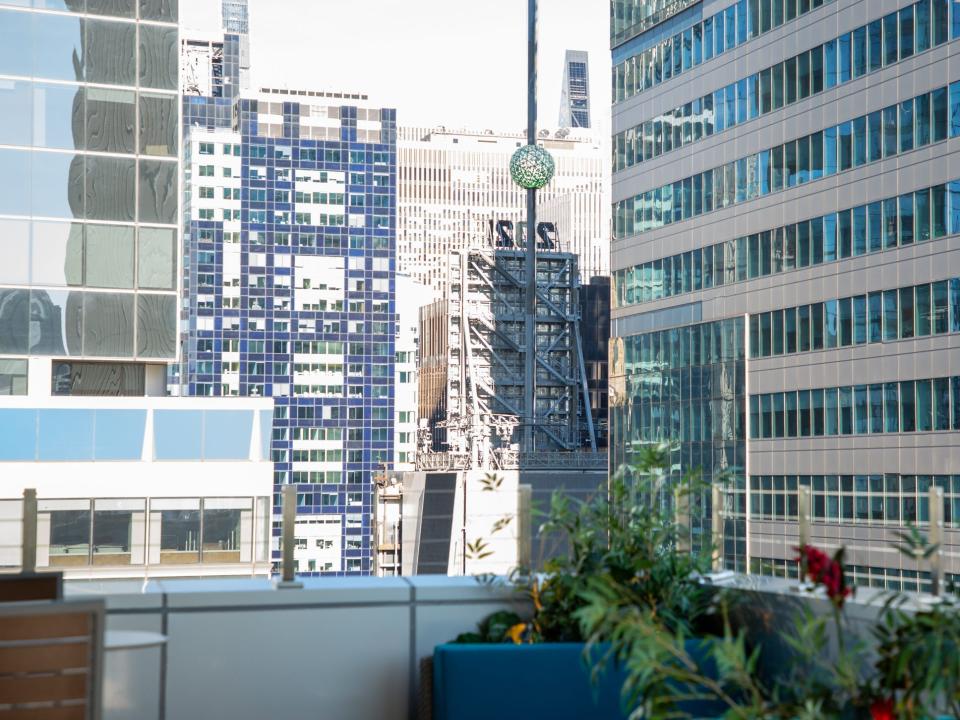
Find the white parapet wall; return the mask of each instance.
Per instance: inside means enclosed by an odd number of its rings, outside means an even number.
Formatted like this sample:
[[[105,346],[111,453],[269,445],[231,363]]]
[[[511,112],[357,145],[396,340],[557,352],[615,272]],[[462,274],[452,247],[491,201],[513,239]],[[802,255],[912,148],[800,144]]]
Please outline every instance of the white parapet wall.
[[[411,578],[302,578],[303,589],[275,589],[270,582],[253,580],[193,580],[115,583],[67,582],[66,598],[80,600],[102,597],[106,601],[108,641],[111,631],[140,631],[165,635],[165,645],[137,650],[108,652],[104,685],[105,720],[188,720],[206,718],[245,720],[320,718],[327,720],[404,720],[417,717],[421,659],[431,655],[434,647],[476,627],[479,620],[500,609],[525,610],[524,598],[508,587],[471,578],[423,576]]]

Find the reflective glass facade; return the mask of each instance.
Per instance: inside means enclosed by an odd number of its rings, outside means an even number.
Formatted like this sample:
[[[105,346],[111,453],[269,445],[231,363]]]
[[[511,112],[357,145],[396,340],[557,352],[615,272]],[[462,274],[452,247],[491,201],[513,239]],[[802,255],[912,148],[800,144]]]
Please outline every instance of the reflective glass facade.
[[[613,96],[616,101],[621,101],[678,76],[761,35],[792,21],[833,0],[740,0],[713,14],[706,14],[700,0],[613,0],[611,24],[613,51]]]
[[[662,299],[814,266],[960,234],[960,179],[947,183],[857,206],[773,229],[735,238],[615,271],[613,303],[620,306],[654,302]]]
[[[799,543],[798,487],[812,488],[810,541],[829,550],[845,545],[853,583],[912,590],[930,585],[929,568],[902,558],[892,546],[898,527],[930,522],[928,490],[944,488],[944,572],[949,578],[960,574],[960,530],[956,528],[955,479],[960,473],[960,385],[955,336],[960,329],[960,188],[955,171],[960,158],[960,78],[947,61],[960,41],[960,1],[902,0],[881,8],[868,0],[839,4],[776,0],[704,0],[667,18],[626,13],[644,3],[614,3],[613,207],[614,211],[611,385],[611,453],[615,465],[630,457],[634,444],[668,440],[678,445],[672,472],[700,467],[715,487],[722,468],[737,480],[721,487],[719,508],[693,507],[691,526],[705,532],[715,509],[723,527],[712,529],[725,567],[795,577],[794,548]],[[733,384],[734,422],[713,370],[707,386],[703,366],[691,359],[692,337],[704,342],[704,329],[732,324],[740,341]],[[708,437],[732,446],[719,468],[716,449],[695,451]],[[750,41],[769,32],[769,41]]]
[[[702,96],[616,135],[614,139],[614,170],[618,171],[792,104],[947,42],[949,38],[949,0],[921,0],[913,5],[892,13],[770,67]],[[631,77],[634,85],[647,82],[643,73],[659,78],[660,68],[638,68]],[[694,31],[693,57],[700,57],[700,35]],[[631,86],[625,89],[627,97],[642,88]]]
[[[632,461],[636,449],[646,443],[673,442],[671,476],[673,480],[699,470],[705,483],[722,482],[726,507],[731,511],[724,532],[723,562],[732,569],[745,570],[745,479],[747,430],[746,401],[745,325],[742,317],[624,337],[616,341],[611,376],[611,434],[610,439],[611,467],[617,468]],[[690,527],[695,548],[710,534],[712,496],[706,491],[691,508]]]
[[[741,157],[717,167],[614,203],[614,236],[624,238],[813,182],[952,138],[960,135],[960,81],[883,108],[745,157]]]
[[[39,355],[100,358],[170,360],[176,354],[179,137],[176,3],[168,0],[113,2],[65,0],[37,4],[44,12],[0,2],[0,225],[4,262],[0,274],[0,357]],[[25,391],[23,383],[0,380],[0,393]]]

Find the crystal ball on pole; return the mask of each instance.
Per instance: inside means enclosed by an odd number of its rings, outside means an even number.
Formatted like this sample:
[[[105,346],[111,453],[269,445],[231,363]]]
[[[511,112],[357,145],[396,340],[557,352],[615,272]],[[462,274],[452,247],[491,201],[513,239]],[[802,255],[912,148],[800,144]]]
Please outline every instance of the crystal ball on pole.
[[[554,160],[548,151],[539,145],[527,145],[518,149],[513,155],[510,162],[510,171],[513,181],[522,188],[537,190],[545,186],[551,179],[555,170],[555,164]]]

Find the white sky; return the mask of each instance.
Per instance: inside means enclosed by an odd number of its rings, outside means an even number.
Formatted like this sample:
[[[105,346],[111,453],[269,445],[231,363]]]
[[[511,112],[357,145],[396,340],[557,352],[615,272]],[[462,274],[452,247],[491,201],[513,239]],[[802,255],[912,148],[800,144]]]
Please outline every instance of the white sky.
[[[526,125],[526,0],[250,0],[251,30],[251,67],[255,86],[343,91],[366,93],[376,105],[398,108],[398,124],[521,131]],[[563,58],[566,49],[587,50],[590,54],[591,107],[594,126],[603,138],[609,135],[610,59],[608,40],[608,3],[603,0],[539,0],[539,127],[555,128],[558,120]],[[187,0],[179,4],[185,37],[193,28],[212,29],[220,26],[220,0]]]

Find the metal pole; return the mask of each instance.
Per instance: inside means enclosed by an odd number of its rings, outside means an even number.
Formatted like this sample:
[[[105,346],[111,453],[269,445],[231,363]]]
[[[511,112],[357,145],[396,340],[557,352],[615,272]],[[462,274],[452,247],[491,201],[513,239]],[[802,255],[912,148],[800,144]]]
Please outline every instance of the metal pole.
[[[25,574],[34,573],[36,569],[37,551],[37,489],[29,488],[23,490],[22,521],[22,551],[21,572]]]
[[[303,585],[295,580],[294,552],[295,548],[295,527],[297,492],[297,485],[289,484],[282,487],[282,519],[281,530],[282,554],[281,581],[277,584],[277,588],[299,588]]]
[[[711,499],[712,521],[713,563],[713,572],[719,572],[723,570],[724,544],[724,514],[723,509],[724,495],[723,490],[715,480],[711,486],[712,495]]]
[[[526,234],[526,313],[525,394],[524,412],[527,416],[524,428],[524,447],[529,452],[535,451],[536,386],[536,283],[537,279],[536,264],[536,191],[530,188],[527,192]],[[537,35],[536,31],[537,15],[537,0],[528,0],[528,101],[527,144],[532,145],[536,144],[537,104],[536,100],[537,78]]]
[[[678,534],[677,541],[677,550],[681,553],[690,553],[692,550],[690,526],[689,489],[681,487],[674,488],[674,501],[675,519]]]
[[[930,558],[931,592],[935,597],[940,594],[943,572],[942,565],[943,519],[944,514],[943,509],[943,488],[938,486],[930,486],[929,491],[929,520],[930,526],[928,539],[936,548]]]
[[[517,567],[532,572],[532,485],[526,484],[520,484],[518,488],[518,554]]]
[[[799,542],[800,548],[808,545],[810,541],[810,522],[811,500],[811,490],[809,486],[800,486],[798,490],[798,520]]]

